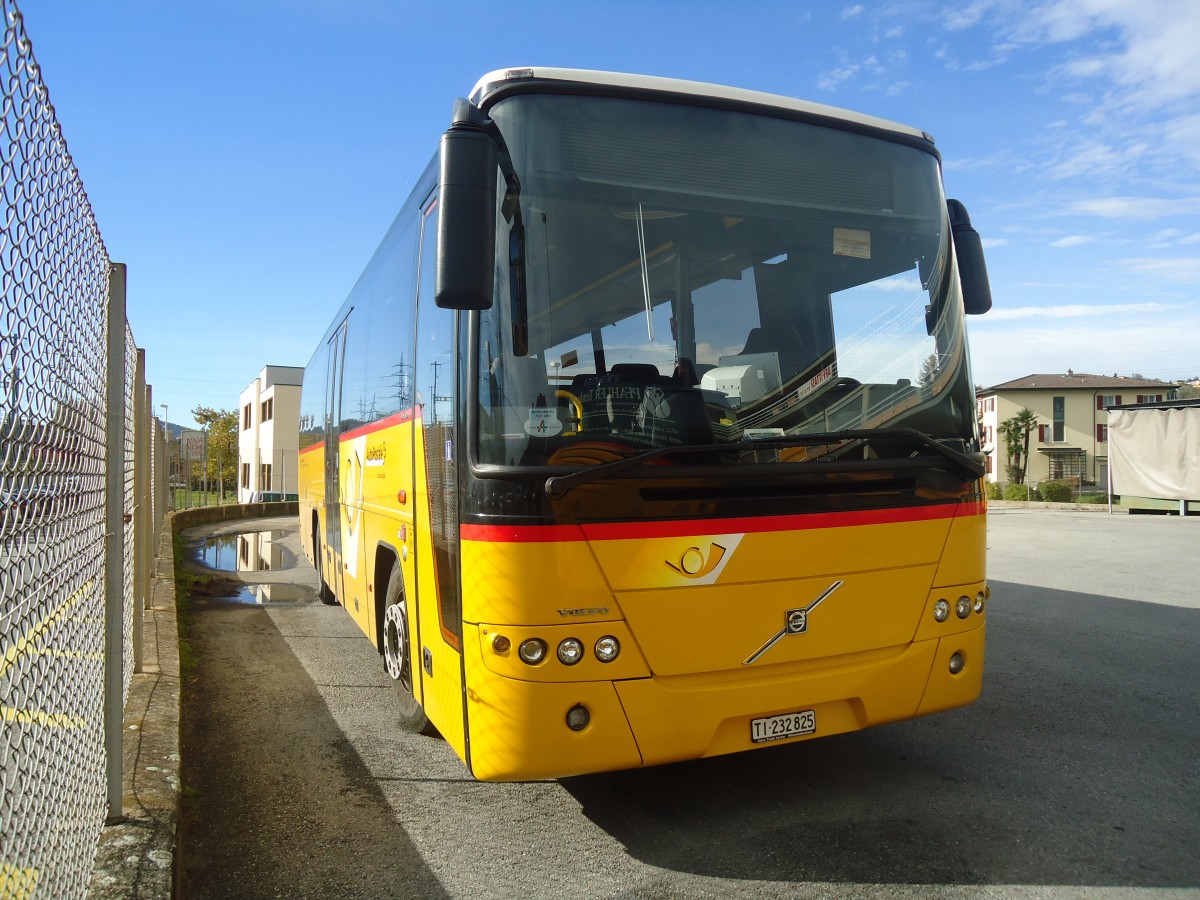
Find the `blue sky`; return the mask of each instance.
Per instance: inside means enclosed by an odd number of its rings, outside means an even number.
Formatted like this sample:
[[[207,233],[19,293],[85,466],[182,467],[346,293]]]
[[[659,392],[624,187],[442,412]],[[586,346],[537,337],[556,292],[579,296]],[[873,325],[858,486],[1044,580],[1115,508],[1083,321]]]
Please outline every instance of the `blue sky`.
[[[128,313],[158,405],[167,404],[172,423],[187,424],[196,405],[234,409],[240,393],[266,364],[302,365],[387,228],[448,122],[452,101],[493,68],[543,65],[628,71],[728,84],[834,104],[920,127],[934,136],[943,155],[947,194],[964,201],[985,241],[995,304],[991,314],[968,320],[976,382],[988,386],[1035,372],[1121,373],[1173,380],[1200,376],[1200,4],[1192,0],[890,0],[851,2],[659,0],[489,3],[382,0],[86,0],[21,0],[26,27],[111,258],[129,265]]]

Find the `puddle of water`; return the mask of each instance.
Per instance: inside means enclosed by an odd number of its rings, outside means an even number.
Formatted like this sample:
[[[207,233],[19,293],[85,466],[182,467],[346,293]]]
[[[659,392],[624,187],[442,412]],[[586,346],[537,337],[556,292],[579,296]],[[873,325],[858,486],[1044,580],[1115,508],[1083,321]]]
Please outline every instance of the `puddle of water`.
[[[266,571],[280,568],[283,561],[283,549],[277,542],[288,534],[284,529],[236,534],[214,535],[188,544],[189,553],[194,561],[209,568],[220,571]]]
[[[279,584],[244,585],[235,596],[224,598],[228,602],[251,604],[293,603],[307,598],[310,594],[297,585]]]

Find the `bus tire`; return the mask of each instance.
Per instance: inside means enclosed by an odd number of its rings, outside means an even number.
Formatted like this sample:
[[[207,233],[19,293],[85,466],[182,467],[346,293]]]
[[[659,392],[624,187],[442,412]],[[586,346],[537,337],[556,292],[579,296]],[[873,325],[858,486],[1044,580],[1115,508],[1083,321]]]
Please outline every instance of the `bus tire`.
[[[330,590],[328,581],[325,581],[325,559],[320,552],[320,546],[318,543],[317,548],[317,594],[325,606],[337,606],[337,596]]]
[[[312,537],[313,556],[318,577],[318,595],[323,604],[330,605],[337,605],[338,601],[325,579],[324,560],[317,524],[314,522]]]
[[[427,735],[435,732],[413,692],[412,647],[409,633],[407,604],[404,590],[402,573],[399,564],[394,564],[388,581],[385,605],[382,637],[385,668],[392,685],[397,704],[401,726],[408,732]]]

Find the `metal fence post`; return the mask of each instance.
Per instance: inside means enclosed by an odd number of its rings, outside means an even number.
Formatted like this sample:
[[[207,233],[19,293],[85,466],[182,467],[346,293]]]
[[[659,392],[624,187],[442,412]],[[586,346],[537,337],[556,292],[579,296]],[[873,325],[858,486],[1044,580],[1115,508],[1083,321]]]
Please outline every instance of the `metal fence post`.
[[[124,547],[125,445],[126,277],[126,264],[112,263],[110,267],[107,312],[105,534],[105,567],[104,718],[108,823],[120,821],[123,805],[122,741],[124,694],[123,672],[124,660]]]

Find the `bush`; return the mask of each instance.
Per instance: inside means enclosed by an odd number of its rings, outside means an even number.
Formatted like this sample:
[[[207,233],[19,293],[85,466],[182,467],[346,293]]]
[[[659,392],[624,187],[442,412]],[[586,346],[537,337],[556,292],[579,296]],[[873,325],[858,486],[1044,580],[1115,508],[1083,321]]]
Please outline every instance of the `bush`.
[[[1003,499],[1003,490],[1001,485],[997,482],[986,482],[986,497],[991,500],[999,500]]]
[[[1070,485],[1063,482],[1056,482],[1055,481],[1042,483],[1039,487],[1039,492],[1044,500],[1048,502],[1068,503],[1072,501],[1073,497],[1073,491]]]
[[[1039,498],[1035,489],[1029,488],[1023,484],[1015,484],[1011,483],[1004,486],[1002,496],[1004,500],[1015,501],[1023,501],[1029,499],[1035,500]]]

